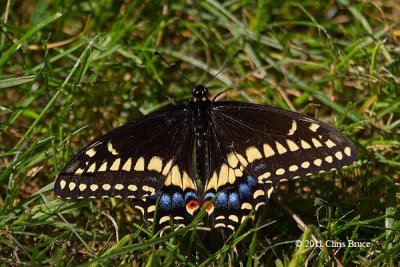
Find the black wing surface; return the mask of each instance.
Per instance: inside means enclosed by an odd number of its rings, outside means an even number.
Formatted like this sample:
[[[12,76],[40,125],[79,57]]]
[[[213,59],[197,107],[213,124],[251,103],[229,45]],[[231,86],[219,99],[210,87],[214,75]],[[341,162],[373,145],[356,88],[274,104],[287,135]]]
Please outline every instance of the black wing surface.
[[[171,220],[178,223],[184,223],[189,217],[186,206],[187,202],[193,199],[197,200],[197,190],[193,178],[193,150],[194,142],[193,123],[191,113],[184,105],[170,107],[153,113],[115,129],[94,141],[75,155],[62,171],[55,182],[55,194],[63,198],[74,199],[113,197],[118,198],[130,198],[135,200],[135,207],[141,211],[145,218],[152,220],[158,202],[158,224],[167,224]],[[191,197],[185,197],[190,192]]]
[[[257,210],[259,206],[265,204],[274,189],[280,182],[294,179],[326,171],[342,168],[351,164],[357,160],[357,153],[352,143],[341,133],[329,125],[310,117],[297,113],[272,107],[248,103],[226,101],[214,102],[210,114],[211,123],[210,136],[210,170],[206,177],[205,194],[203,198],[203,203],[208,201],[215,196],[214,204],[208,209],[214,227],[227,227],[235,229],[252,210]]]

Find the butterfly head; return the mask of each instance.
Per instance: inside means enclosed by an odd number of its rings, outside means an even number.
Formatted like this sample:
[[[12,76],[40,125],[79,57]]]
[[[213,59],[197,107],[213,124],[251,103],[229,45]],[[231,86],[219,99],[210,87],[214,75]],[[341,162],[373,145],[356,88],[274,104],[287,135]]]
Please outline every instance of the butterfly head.
[[[208,90],[203,84],[198,84],[200,85],[195,85],[197,86],[193,88],[192,93],[192,100],[193,102],[197,102],[199,101],[204,102],[208,100],[209,91]]]

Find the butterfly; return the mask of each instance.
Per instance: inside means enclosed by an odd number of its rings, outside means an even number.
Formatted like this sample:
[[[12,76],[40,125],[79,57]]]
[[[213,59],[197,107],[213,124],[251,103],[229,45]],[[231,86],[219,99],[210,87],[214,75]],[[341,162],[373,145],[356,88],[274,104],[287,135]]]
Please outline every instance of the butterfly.
[[[207,87],[201,84],[195,86],[188,104],[172,105],[121,126],[102,136],[78,152],[63,169],[55,182],[54,189],[57,196],[68,199],[104,198],[108,197],[133,199],[135,208],[141,211],[144,217],[155,224],[158,230],[171,225],[180,226],[190,223],[200,208],[205,207],[214,228],[225,227],[235,230],[247,216],[266,203],[279,183],[322,172],[339,169],[354,163],[357,159],[357,151],[349,139],[332,127],[311,117],[290,111],[264,105],[232,101],[210,101]],[[199,175],[201,183],[196,183],[195,172]]]

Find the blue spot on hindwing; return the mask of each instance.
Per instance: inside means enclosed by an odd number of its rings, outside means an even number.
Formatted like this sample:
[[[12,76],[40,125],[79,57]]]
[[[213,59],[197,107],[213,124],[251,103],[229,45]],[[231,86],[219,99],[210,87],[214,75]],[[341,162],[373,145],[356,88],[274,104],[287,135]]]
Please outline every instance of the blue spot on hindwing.
[[[257,183],[257,181],[250,175],[248,176],[247,177],[247,184],[251,187],[255,186]]]
[[[227,205],[227,193],[225,192],[221,192],[216,198],[215,202],[215,206],[219,208],[220,207],[226,207]]]
[[[185,202],[187,202],[188,198],[191,197],[197,200],[197,197],[195,193],[191,192],[187,192],[185,195]]]
[[[250,189],[249,185],[245,184],[246,183],[241,183],[239,186],[239,197],[240,199],[247,198],[249,197],[251,193],[251,189]]]
[[[237,193],[235,192],[233,192],[229,194],[229,196],[228,205],[229,209],[239,209],[239,197]]]
[[[161,209],[166,210],[170,210],[172,208],[171,203],[171,196],[167,194],[162,194],[162,195],[159,201],[159,205]]]
[[[183,207],[184,205],[184,201],[183,197],[180,193],[176,192],[172,195],[172,207],[174,208],[179,207]]]
[[[207,201],[208,200],[209,201],[216,196],[215,195],[215,194],[211,192],[210,192],[206,194],[205,195],[203,199],[203,201]]]
[[[266,165],[267,164],[262,163],[258,164],[257,166],[255,166],[253,171],[255,172],[261,170],[261,169],[265,169]]]

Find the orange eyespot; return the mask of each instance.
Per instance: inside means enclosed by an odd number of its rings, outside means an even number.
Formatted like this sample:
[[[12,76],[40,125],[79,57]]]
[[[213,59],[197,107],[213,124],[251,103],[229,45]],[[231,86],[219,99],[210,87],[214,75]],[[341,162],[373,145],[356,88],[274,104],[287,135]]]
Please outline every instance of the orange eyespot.
[[[190,200],[186,205],[188,209],[192,210],[198,208],[199,203],[197,202],[199,201],[194,200]]]
[[[210,204],[209,206],[209,202],[211,201],[207,200],[203,203],[203,207],[207,207],[208,212],[209,211],[213,210],[214,206],[214,204]]]
[[[189,214],[193,215],[194,213],[198,208],[199,204],[197,200],[190,200],[186,205],[186,210]]]

